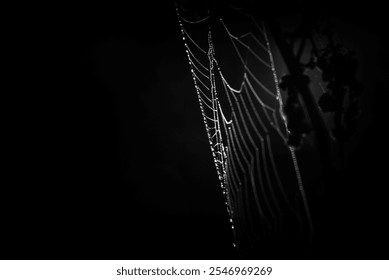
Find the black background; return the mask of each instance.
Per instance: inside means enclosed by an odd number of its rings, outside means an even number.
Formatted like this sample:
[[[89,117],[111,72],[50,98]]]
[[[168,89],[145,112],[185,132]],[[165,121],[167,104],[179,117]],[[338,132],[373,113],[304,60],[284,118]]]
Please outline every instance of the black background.
[[[11,62],[4,80],[10,84],[3,93],[5,99],[4,138],[10,140],[3,146],[6,154],[5,180],[1,188],[1,259],[223,259],[238,258],[232,247],[232,237],[192,83],[173,2],[132,2],[126,5],[98,4],[33,5],[13,8],[5,30],[11,36],[4,41],[8,49],[3,55]],[[331,13],[345,22],[343,33],[354,33],[348,38],[359,52],[363,68],[361,78],[366,85],[366,108],[362,133],[350,158],[351,165],[347,172],[318,205],[318,244],[313,258],[323,259],[354,258],[366,259],[387,258],[388,242],[387,218],[386,107],[388,60],[383,8],[372,2],[339,6],[335,1],[319,1],[308,9]],[[293,13],[293,4],[267,7],[278,16]],[[300,258],[299,252],[295,252],[290,258]],[[358,40],[355,32],[363,34]],[[266,254],[257,256],[266,260]]]

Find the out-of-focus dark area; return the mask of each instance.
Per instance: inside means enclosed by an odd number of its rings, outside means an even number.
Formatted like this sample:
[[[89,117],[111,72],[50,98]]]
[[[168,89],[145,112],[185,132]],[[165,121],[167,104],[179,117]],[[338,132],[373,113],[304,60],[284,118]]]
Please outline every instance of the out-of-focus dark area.
[[[232,246],[232,235],[193,85],[173,2],[130,1],[127,5],[106,4],[58,4],[15,7],[6,28],[11,36],[4,42],[10,49],[5,55],[11,61],[7,76],[11,86],[4,89],[6,113],[4,138],[9,139],[5,147],[7,168],[3,171],[7,179],[2,183],[0,196],[1,236],[0,259],[229,259],[238,257]],[[323,199],[313,206],[317,219],[317,244],[311,257],[317,259],[387,259],[388,246],[386,220],[388,212],[386,178],[387,156],[386,129],[388,54],[383,4],[378,1],[344,3],[339,7],[339,1],[305,1],[312,13],[329,13],[339,22],[335,30],[349,46],[356,49],[360,65],[359,79],[365,85],[361,129],[349,154],[350,166],[332,190],[327,189]],[[275,1],[258,5],[281,20],[293,18],[299,10],[293,3],[302,1]],[[288,254],[288,258],[302,258],[297,251]],[[259,253],[257,258],[268,259]]]

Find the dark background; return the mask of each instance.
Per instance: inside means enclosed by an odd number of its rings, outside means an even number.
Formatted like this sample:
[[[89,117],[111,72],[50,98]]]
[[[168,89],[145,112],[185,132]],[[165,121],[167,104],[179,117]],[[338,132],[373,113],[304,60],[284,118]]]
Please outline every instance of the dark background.
[[[96,4],[33,5],[13,8],[5,30],[12,36],[4,42],[9,49],[4,54],[10,63],[5,79],[10,85],[4,93],[5,121],[6,156],[5,180],[1,188],[1,241],[0,258],[7,259],[222,259],[238,258],[232,246],[232,236],[192,82],[174,8],[172,2],[132,2],[128,5]],[[372,1],[339,6],[336,1],[318,1],[307,10],[331,13],[342,22],[339,32],[357,50],[361,63],[360,79],[365,83],[364,114],[361,123],[361,132],[350,155],[350,167],[317,206],[318,245],[312,258],[323,259],[366,259],[387,258],[387,181],[386,130],[388,54],[383,9]],[[296,9],[293,4],[284,5],[280,2],[265,7],[277,16],[293,15]],[[298,251],[290,258],[301,258]],[[257,256],[266,260],[266,254]]]

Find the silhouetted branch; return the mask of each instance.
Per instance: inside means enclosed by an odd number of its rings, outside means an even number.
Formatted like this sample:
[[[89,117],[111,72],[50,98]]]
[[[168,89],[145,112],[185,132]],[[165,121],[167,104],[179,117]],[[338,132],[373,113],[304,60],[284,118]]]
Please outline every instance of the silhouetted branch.
[[[306,109],[312,122],[312,127],[316,134],[317,147],[321,157],[323,165],[324,178],[328,178],[333,173],[333,169],[331,157],[331,146],[330,135],[315,100],[309,87],[309,78],[303,74],[304,68],[298,59],[293,53],[292,48],[284,39],[280,28],[273,17],[266,18],[266,23],[278,47],[293,80],[293,83],[296,90],[301,96],[305,104]]]

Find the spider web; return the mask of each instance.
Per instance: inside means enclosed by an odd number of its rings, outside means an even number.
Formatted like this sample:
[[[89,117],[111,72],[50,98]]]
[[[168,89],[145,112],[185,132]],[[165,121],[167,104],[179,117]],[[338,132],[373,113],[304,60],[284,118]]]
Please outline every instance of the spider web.
[[[233,31],[221,18],[213,24],[209,15],[199,20],[189,20],[182,16],[176,5],[178,20],[190,68],[213,158],[235,239],[234,245],[241,251],[246,251],[275,237],[299,235],[312,236],[312,222],[296,156],[293,148],[287,145],[288,131],[286,118],[282,111],[283,105],[282,96],[278,87],[278,79],[268,33],[263,23],[257,23],[253,17],[245,15],[246,21]],[[218,43],[214,43],[214,36],[218,36]]]

